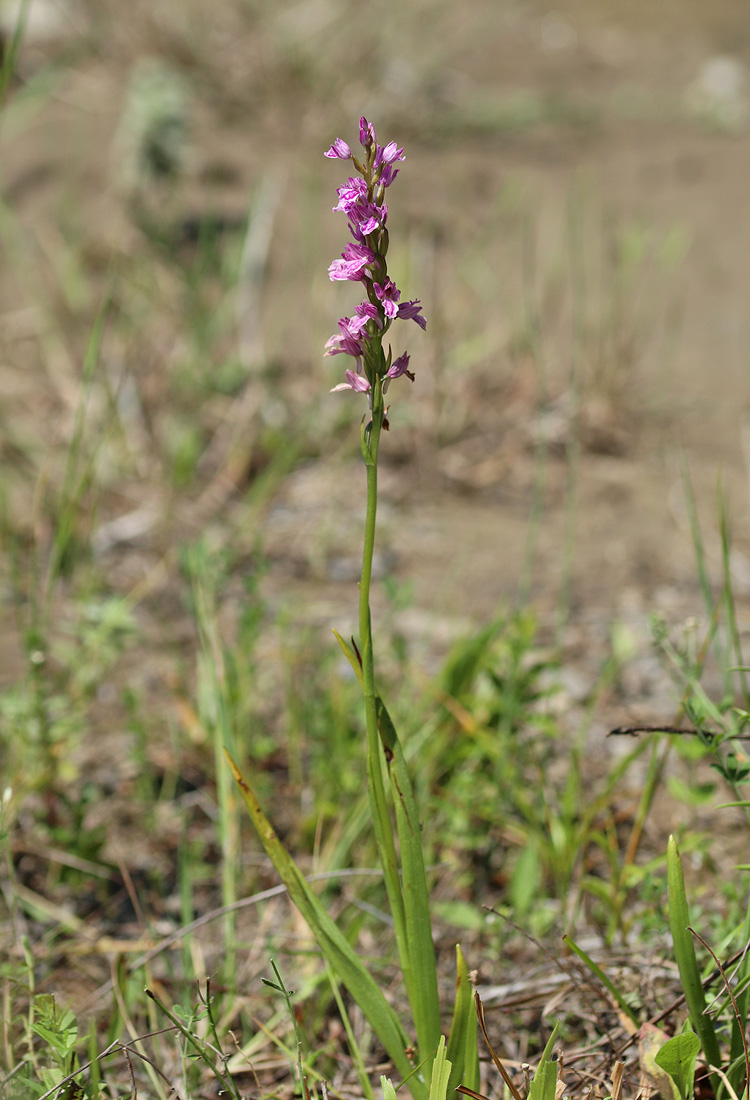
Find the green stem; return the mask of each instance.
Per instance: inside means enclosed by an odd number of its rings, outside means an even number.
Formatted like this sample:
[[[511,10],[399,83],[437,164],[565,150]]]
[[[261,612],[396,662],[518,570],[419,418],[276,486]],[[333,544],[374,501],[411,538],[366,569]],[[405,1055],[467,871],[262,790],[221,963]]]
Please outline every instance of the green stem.
[[[376,696],[371,626],[371,614],[369,601],[376,529],[378,457],[379,443],[383,417],[383,403],[382,384],[377,380],[373,392],[372,422],[363,432],[363,455],[365,459],[367,486],[367,502],[360,593],[359,620],[361,653],[366,714],[368,759],[372,766],[377,759],[378,766],[376,770],[382,788],[382,771],[379,765],[379,738],[377,724]]]
[[[367,503],[360,592],[359,618],[361,653],[366,712],[368,743],[368,758],[378,756],[377,712],[371,627],[371,617],[369,601],[376,528],[377,504],[377,467],[379,444],[384,412],[382,383],[376,379],[373,391],[372,422],[362,432],[362,449],[366,467],[367,489]]]
[[[376,422],[374,407],[372,425],[369,443],[369,457],[366,461],[367,495],[367,503],[360,594],[359,619],[361,648],[365,696],[367,705],[367,715],[368,735],[371,728],[377,730],[376,719],[374,665],[371,630],[371,618],[369,602],[376,527],[377,499],[377,457],[380,429]]]
[[[383,409],[382,383],[376,380],[373,395],[372,422],[362,433],[362,447],[366,468],[367,497],[360,593],[359,615],[360,641],[366,714],[368,771],[374,771],[379,778],[379,787],[383,788],[380,764],[373,649],[372,642],[370,605],[369,601],[376,530],[378,471],[377,465],[380,435],[382,429]]]
[[[381,738],[378,723],[378,699],[376,690],[369,601],[376,528],[377,500],[377,464],[379,443],[384,414],[384,404],[381,381],[376,379],[373,393],[372,422],[362,432],[362,452],[366,467],[367,487],[367,503],[359,606],[360,648],[366,719],[368,791],[373,828],[387,892],[402,975],[408,992],[412,990],[412,971],[407,932],[404,901],[392,825],[387,802],[383,777]]]

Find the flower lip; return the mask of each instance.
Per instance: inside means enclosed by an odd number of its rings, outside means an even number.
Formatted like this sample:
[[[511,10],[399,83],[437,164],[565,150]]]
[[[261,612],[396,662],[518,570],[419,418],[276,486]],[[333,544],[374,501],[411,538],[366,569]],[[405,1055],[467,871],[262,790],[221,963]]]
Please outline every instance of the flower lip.
[[[356,392],[361,392],[366,393],[372,388],[368,379],[350,370],[346,370],[345,375],[347,381],[339,384],[332,388],[330,392],[335,392],[350,389]]]
[[[398,317],[404,319],[413,319],[424,331],[426,328],[427,321],[422,314],[422,307],[419,300],[406,301],[398,304]]]
[[[393,319],[398,316],[398,303],[401,293],[390,278],[386,278],[382,284],[376,282],[373,287],[375,293],[378,299],[382,304],[385,313],[388,318]]]

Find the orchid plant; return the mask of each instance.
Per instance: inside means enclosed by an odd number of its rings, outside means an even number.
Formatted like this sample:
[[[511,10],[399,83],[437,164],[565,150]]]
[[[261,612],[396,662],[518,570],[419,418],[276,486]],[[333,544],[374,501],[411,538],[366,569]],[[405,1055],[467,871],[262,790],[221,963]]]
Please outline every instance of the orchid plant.
[[[324,156],[350,162],[355,172],[339,189],[335,211],[345,213],[352,239],[329,268],[330,280],[362,282],[365,297],[352,316],[338,321],[339,332],[326,343],[325,355],[347,354],[355,363],[334,391],[348,390],[366,395],[369,403],[360,426],[361,451],[366,471],[367,503],[359,603],[359,644],[336,637],[361,684],[365,702],[368,791],[374,832],[393,922],[398,959],[411,1014],[411,1024],[405,1026],[348,940],[335,924],[276,835],[251,788],[230,756],[229,763],[261,840],[290,895],[310,927],[329,966],[359,1006],[416,1100],[443,1100],[459,1083],[475,1091],[479,1084],[477,1025],[468,967],[457,946],[457,992],[447,1047],[442,1032],[429,896],[419,816],[401,743],[376,685],[371,626],[370,593],[376,526],[378,455],[382,430],[389,428],[385,398],[392,381],[404,375],[414,382],[407,351],[394,359],[390,343],[385,351],[384,340],[396,320],[413,320],[422,330],[427,327],[419,300],[401,301],[401,293],[388,275],[387,191],[398,175],[405,152],[394,142],[379,146],[373,126],[363,117],[359,123],[360,157],[341,138],[335,140]],[[363,1078],[365,1094],[372,1097],[371,1084]],[[386,1081],[383,1092],[394,1091]]]

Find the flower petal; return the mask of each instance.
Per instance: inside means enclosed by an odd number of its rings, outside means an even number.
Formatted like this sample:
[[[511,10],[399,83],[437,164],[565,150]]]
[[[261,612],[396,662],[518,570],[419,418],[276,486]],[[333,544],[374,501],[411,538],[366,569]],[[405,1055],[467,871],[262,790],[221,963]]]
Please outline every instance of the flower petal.
[[[339,138],[336,138],[329,149],[323,155],[332,159],[348,159],[352,156],[350,148],[346,142]]]

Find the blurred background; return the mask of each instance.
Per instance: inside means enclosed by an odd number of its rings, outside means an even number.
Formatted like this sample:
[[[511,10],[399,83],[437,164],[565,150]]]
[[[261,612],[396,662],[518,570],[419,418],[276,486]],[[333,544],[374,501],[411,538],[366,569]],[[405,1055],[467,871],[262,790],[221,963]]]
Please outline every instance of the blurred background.
[[[381,570],[413,585],[414,606],[439,617],[480,615],[523,588],[544,606],[596,605],[614,613],[695,578],[680,463],[687,462],[699,501],[714,515],[717,467],[737,504],[736,573],[748,589],[745,421],[747,413],[750,18],[741,0],[704,4],[477,2],[356,5],[329,0],[269,4],[235,1],[129,3],[6,0],[1,10],[5,59],[18,48],[2,115],[1,436],[6,524],[25,538],[44,543],[49,508],[56,508],[74,438],[86,493],[76,493],[66,554],[71,563],[84,542],[107,583],[122,593],[141,583],[153,594],[168,587],[169,550],[209,529],[237,553],[262,541],[270,586],[305,594],[294,605],[308,615],[317,602],[352,603],[361,510],[357,399],[327,393],[341,375],[341,359],[324,360],[320,349],[357,296],[327,280],[326,267],[347,240],[343,220],[330,214],[343,171],[321,155],[335,135],[356,143],[359,114],[374,120],[380,139],[405,145],[408,159],[390,199],[391,263],[406,296],[422,298],[428,332],[404,331],[418,381],[395,389],[385,463]]]

